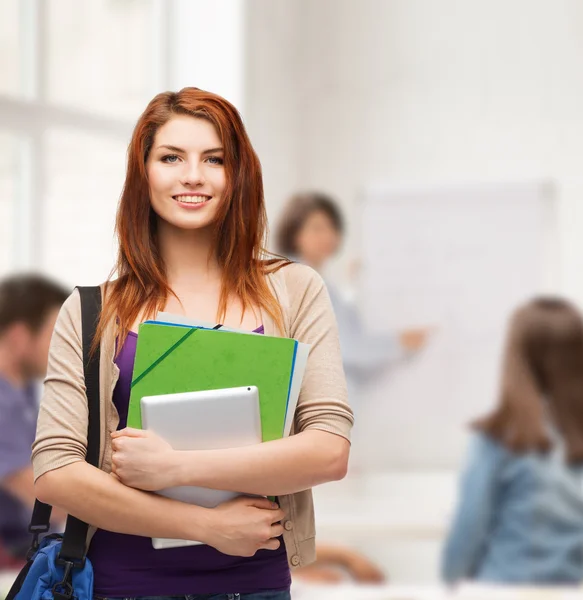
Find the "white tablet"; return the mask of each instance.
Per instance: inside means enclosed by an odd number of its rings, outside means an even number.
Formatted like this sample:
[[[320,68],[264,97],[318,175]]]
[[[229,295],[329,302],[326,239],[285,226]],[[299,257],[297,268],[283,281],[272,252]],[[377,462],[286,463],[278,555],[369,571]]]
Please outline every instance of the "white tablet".
[[[261,443],[261,426],[258,389],[253,386],[142,397],[141,402],[142,428],[153,431],[167,441],[177,450],[203,450],[232,448]],[[239,495],[239,493],[191,486],[182,486],[162,490],[158,493],[167,497],[208,508],[212,508]],[[160,538],[153,538],[153,547],[159,549],[195,545],[201,542]]]

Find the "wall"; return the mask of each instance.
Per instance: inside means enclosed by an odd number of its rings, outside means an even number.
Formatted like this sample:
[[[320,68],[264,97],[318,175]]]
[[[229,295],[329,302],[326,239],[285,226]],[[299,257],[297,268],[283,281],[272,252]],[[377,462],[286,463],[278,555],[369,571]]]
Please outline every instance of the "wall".
[[[248,0],[246,103],[249,129],[265,168],[266,192],[272,218],[276,216],[290,190],[313,187],[327,189],[340,199],[353,226],[344,257],[357,252],[358,203],[354,202],[363,186],[371,182],[494,179],[547,176],[557,177],[562,192],[560,206],[562,249],[561,281],[563,290],[583,301],[583,235],[583,184],[580,178],[583,155],[583,79],[578,76],[583,67],[583,6],[575,0],[523,0],[483,2],[477,0],[430,2],[423,0],[328,0],[287,2],[283,0]]]

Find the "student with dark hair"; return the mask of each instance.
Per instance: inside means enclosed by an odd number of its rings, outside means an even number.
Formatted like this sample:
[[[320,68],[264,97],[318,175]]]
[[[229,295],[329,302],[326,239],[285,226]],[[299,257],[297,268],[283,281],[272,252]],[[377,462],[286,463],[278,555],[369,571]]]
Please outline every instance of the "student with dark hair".
[[[12,557],[23,558],[30,543],[28,525],[35,496],[30,455],[36,428],[38,400],[35,391],[35,380],[42,378],[46,374],[49,343],[57,315],[69,292],[59,285],[39,275],[33,274],[21,274],[12,276],[0,281],[0,543]],[[57,520],[64,520],[64,515],[56,512]]]
[[[361,382],[366,381],[384,367],[418,351],[425,345],[429,331],[427,327],[407,328],[393,334],[375,335],[366,332],[357,305],[346,299],[332,282],[326,281],[338,324],[342,353],[342,357],[353,408],[358,405],[358,387]],[[320,192],[303,192],[294,195],[289,199],[279,219],[276,235],[276,248],[279,253],[308,265],[320,273],[325,270],[326,264],[339,250],[345,231],[344,219],[338,205],[332,197]]]
[[[296,257],[317,270],[321,271],[325,264],[339,249],[345,230],[344,218],[336,202],[329,196],[320,192],[306,192],[296,194],[289,199],[280,217],[276,235],[277,250],[285,256]]]
[[[527,303],[516,311],[510,322],[503,365],[498,406],[491,414],[473,423],[474,432],[469,457],[461,482],[458,504],[444,550],[442,573],[447,582],[471,579],[495,583],[524,584],[574,584],[583,581],[583,495],[581,476],[583,461],[583,319],[573,305],[559,298],[538,298]]]

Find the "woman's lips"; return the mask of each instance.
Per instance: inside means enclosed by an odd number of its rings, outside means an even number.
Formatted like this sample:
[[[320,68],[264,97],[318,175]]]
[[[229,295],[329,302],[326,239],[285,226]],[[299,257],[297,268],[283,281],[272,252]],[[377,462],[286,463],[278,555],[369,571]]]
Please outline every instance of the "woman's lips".
[[[177,195],[172,198],[182,207],[189,209],[194,209],[203,207],[206,204],[213,198],[209,196],[205,196],[181,195]]]

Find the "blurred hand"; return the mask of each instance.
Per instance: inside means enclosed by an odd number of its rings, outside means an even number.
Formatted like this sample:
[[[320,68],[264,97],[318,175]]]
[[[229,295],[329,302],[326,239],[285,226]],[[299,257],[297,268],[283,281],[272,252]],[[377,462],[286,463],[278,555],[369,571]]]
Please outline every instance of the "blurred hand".
[[[312,564],[293,571],[294,575],[306,581],[324,583],[339,583],[343,581],[351,581],[366,584],[382,584],[386,579],[381,569],[363,554],[346,546],[334,544],[317,544],[317,560]]]
[[[422,349],[426,345],[429,335],[433,332],[434,328],[430,327],[426,327],[422,328],[414,328],[403,330],[399,333],[400,345],[406,350],[412,352],[416,352]]]
[[[385,576],[379,567],[362,554],[352,553],[346,557],[345,565],[353,580],[360,583],[372,583],[377,584],[385,582]]]

